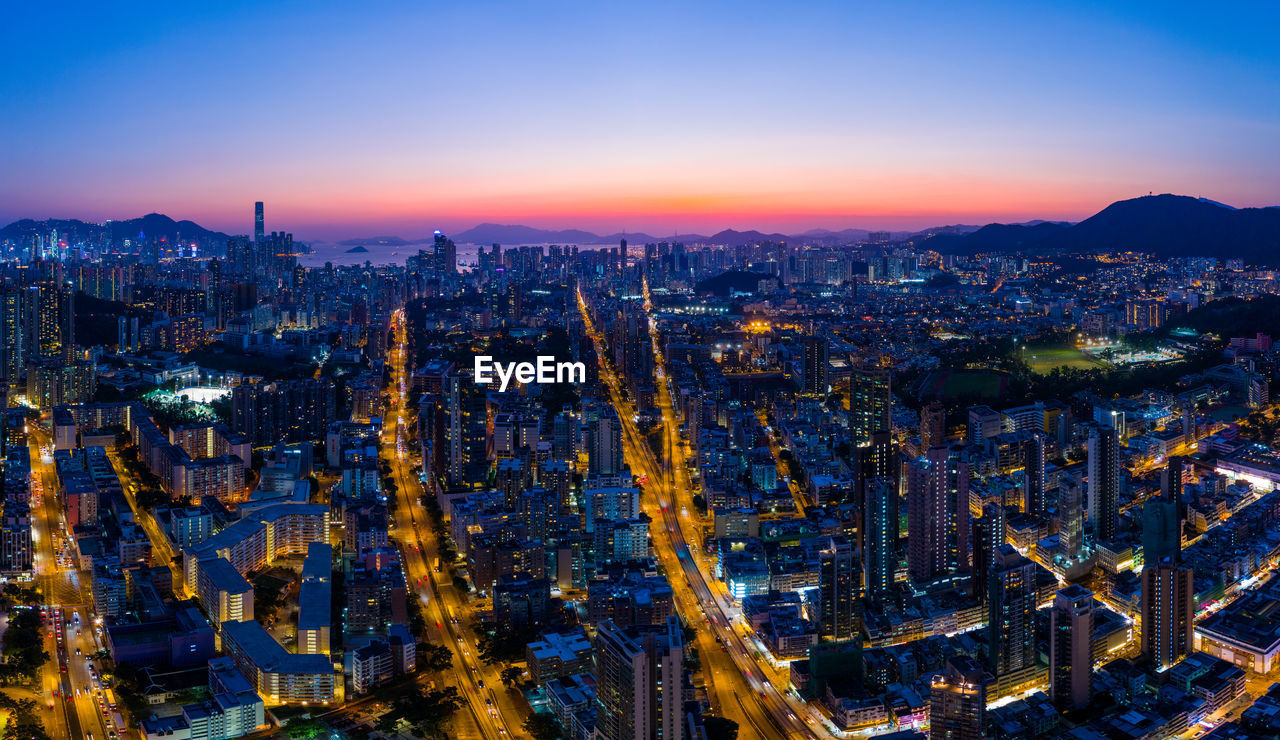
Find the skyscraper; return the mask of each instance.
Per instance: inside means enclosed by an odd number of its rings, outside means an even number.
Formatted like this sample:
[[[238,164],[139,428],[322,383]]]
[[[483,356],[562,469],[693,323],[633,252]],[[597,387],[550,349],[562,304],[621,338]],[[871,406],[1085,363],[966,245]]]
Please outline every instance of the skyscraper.
[[[827,338],[819,336],[806,336],[803,340],[803,366],[802,370],[804,383],[803,389],[806,394],[821,396],[826,396],[829,386],[829,342]]]
[[[850,377],[850,436],[857,443],[869,440],[876,431],[891,431],[891,368],[872,363],[864,363],[854,368]]]
[[[1142,540],[1144,562],[1159,563],[1164,561],[1175,562],[1180,561],[1181,551],[1181,541],[1180,522],[1177,515],[1177,507],[1175,503],[1161,498],[1152,498],[1142,504]]]
[[[1193,648],[1194,600],[1193,572],[1191,568],[1166,561],[1144,565],[1142,572],[1142,605],[1141,638],[1142,653],[1151,660],[1158,670],[1167,668],[1189,654]]]
[[[10,386],[19,380],[23,362],[23,331],[21,294],[18,290],[4,289],[0,294],[0,371]]]
[[[920,430],[921,448],[926,449],[943,444],[945,439],[945,410],[941,402],[935,400],[924,406],[920,413]]]
[[[1174,504],[1179,522],[1186,520],[1186,508],[1184,498],[1185,479],[1190,471],[1191,465],[1189,460],[1182,456],[1173,456],[1168,459],[1167,465],[1162,472],[1161,481],[1162,497]]]
[[[967,656],[955,656],[948,659],[943,674],[934,678],[931,685],[930,704],[930,731],[929,736],[931,740],[982,740],[984,736],[985,713],[988,685],[993,681],[991,677],[976,660]]]
[[[1087,458],[1088,472],[1089,509],[1093,519],[1096,542],[1103,543],[1111,541],[1117,533],[1120,508],[1120,478],[1119,437],[1115,427],[1095,426],[1090,433]]]
[[[973,542],[973,572],[972,583],[973,593],[983,600],[988,598],[990,578],[995,569],[996,555],[998,548],[1006,542],[1006,512],[1004,506],[993,501],[983,506],[981,517],[973,522],[974,535]]]
[[[594,666],[596,683],[596,737],[602,740],[638,740],[650,738],[682,740],[684,736],[683,694],[684,690],[684,653],[683,634],[678,618],[672,616],[662,625],[619,628],[609,618],[600,622],[595,640]]]
[[[264,203],[260,201],[255,203],[254,238],[254,244],[262,244],[265,240]]]
[[[838,640],[849,638],[859,630],[856,611],[857,599],[857,582],[854,565],[853,548],[843,536],[834,536],[829,538],[827,545],[820,553],[819,587],[821,606],[820,632],[823,636]]]
[[[624,466],[621,423],[612,407],[601,406],[594,409],[588,417],[587,441],[588,445],[588,475],[598,475],[609,476],[621,474]]]
[[[994,550],[993,567],[989,580],[988,627],[989,671],[997,677],[1034,667],[1036,659],[1035,621],[1036,603],[1036,565],[1020,554],[1010,544],[1002,544]]]
[[[1094,601],[1092,592],[1077,583],[1057,591],[1050,614],[1050,691],[1052,700],[1060,706],[1078,708],[1089,703],[1092,668],[1092,644]]]
[[[881,597],[892,588],[898,563],[899,514],[897,476],[889,477],[873,477],[865,483],[862,505],[864,527],[862,557],[864,591],[867,597],[873,599]]]
[[[433,251],[434,263],[439,275],[454,275],[457,271],[456,244],[440,231],[436,230],[433,236]]]
[[[1068,561],[1075,562],[1079,560],[1083,549],[1083,537],[1084,519],[1082,487],[1076,477],[1065,473],[1059,477],[1058,500],[1059,515],[1061,519],[1059,534],[1061,553]]]
[[[920,583],[970,567],[971,559],[969,540],[971,523],[969,505],[968,464],[946,447],[934,447],[924,456],[907,464],[908,546],[908,571],[913,581]]]
[[[1045,464],[1045,436],[1038,433],[1022,443],[1022,459],[1024,467],[1024,512],[1038,516],[1044,516],[1047,512]]]

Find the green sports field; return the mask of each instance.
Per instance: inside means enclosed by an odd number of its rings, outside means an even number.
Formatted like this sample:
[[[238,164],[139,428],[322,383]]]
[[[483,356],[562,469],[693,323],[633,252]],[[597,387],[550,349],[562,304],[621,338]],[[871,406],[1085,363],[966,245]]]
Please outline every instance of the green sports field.
[[[1058,367],[1082,369],[1089,369],[1106,367],[1105,363],[1091,358],[1083,352],[1068,345],[1057,345],[1040,347],[1028,347],[1022,351],[1022,358],[1034,373],[1045,374]]]

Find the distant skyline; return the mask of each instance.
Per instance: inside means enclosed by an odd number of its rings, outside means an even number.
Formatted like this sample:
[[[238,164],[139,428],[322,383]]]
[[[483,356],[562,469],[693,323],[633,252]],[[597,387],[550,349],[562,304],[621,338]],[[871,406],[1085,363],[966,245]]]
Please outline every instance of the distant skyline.
[[[1280,205],[1280,54],[1272,36],[1280,9],[1260,2],[1213,8],[1191,3],[1057,3],[1051,8],[1001,2],[860,7],[852,3],[548,4],[510,3],[226,3],[200,8],[141,2],[123,6],[19,4],[0,30],[0,98],[7,102],[0,133],[0,218],[131,218],[155,211],[230,233],[251,233],[254,200],[266,201],[266,227],[314,240],[463,231],[482,222],[613,232],[710,233],[726,228],[794,232],[815,228],[909,230],[944,224],[1083,219],[1114,201],[1162,191],[1205,197],[1240,207]]]

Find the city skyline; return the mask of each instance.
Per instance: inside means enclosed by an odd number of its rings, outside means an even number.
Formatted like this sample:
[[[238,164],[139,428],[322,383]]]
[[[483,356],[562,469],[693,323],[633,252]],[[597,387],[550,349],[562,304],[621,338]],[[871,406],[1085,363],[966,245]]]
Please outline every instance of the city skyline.
[[[1280,192],[1276,55],[1263,34],[1274,9],[1237,9],[1202,18],[1191,3],[1122,10],[1098,7],[1046,10],[988,4],[979,12],[932,8],[926,25],[907,12],[816,4],[797,12],[750,4],[734,15],[708,8],[438,7],[427,11],[390,2],[356,18],[324,7],[225,5],[216,10],[159,12],[145,5],[113,16],[88,7],[74,18],[53,18],[35,7],[19,9],[0,53],[12,73],[0,85],[14,113],[0,124],[0,137],[23,144],[0,153],[0,166],[25,176],[4,180],[0,220],[63,218],[102,220],[159,211],[233,233],[242,233],[244,200],[270,201],[273,220],[307,240],[418,233],[427,225],[454,232],[483,222],[662,234],[741,229],[788,232],[812,228],[915,229],[954,223],[1080,220],[1110,202],[1155,191],[1202,196],[1241,206],[1271,206]]]

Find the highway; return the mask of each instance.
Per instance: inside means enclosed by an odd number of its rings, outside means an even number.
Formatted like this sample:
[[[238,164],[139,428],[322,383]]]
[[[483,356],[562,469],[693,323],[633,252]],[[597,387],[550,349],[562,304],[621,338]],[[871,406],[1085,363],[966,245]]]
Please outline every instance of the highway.
[[[392,318],[396,341],[390,351],[393,407],[385,416],[382,440],[386,459],[391,465],[399,500],[394,512],[392,537],[401,543],[405,572],[412,592],[422,604],[430,640],[434,644],[447,646],[453,654],[452,668],[447,671],[465,702],[466,712],[455,715],[453,737],[493,739],[522,734],[523,715],[513,695],[501,683],[500,668],[485,664],[479,655],[473,630],[474,613],[466,597],[454,586],[450,569],[445,563],[437,569],[439,547],[426,510],[419,502],[424,490],[408,447],[408,425],[416,422],[409,403],[404,313],[399,309]]]
[[[601,360],[600,373],[623,425],[625,457],[634,474],[646,476],[642,506],[650,519],[654,545],[686,622],[698,631],[697,645],[714,711],[739,723],[743,737],[830,737],[839,736],[820,713],[786,689],[786,676],[767,665],[744,624],[735,629],[736,610],[709,574],[710,564],[697,547],[690,548],[688,542],[698,542],[697,523],[690,515],[693,488],[684,464],[683,446],[658,343],[654,341],[659,407],[663,415],[664,461],[660,464],[645,438],[636,430],[632,403],[622,398],[620,381],[607,362],[603,340],[592,321],[585,298],[579,293],[579,309]]]

